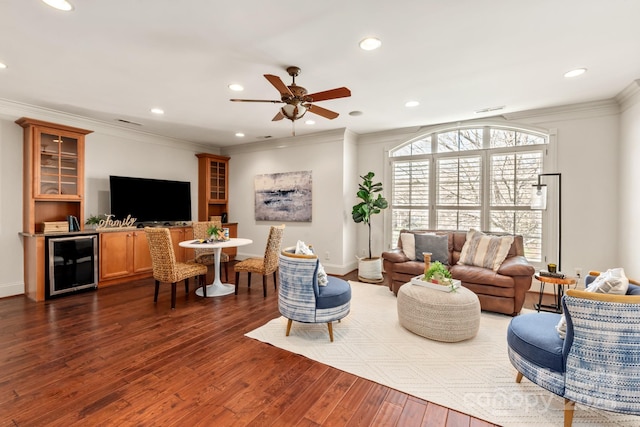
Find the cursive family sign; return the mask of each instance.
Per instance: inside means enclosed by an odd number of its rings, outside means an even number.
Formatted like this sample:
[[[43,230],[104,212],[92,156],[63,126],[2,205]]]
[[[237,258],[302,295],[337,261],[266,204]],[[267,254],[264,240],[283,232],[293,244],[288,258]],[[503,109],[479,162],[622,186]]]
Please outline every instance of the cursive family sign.
[[[113,220],[114,215],[108,214],[105,219],[100,220],[98,224],[97,228],[116,228],[133,227],[137,219],[138,218],[132,217],[129,214],[125,219],[119,220]]]

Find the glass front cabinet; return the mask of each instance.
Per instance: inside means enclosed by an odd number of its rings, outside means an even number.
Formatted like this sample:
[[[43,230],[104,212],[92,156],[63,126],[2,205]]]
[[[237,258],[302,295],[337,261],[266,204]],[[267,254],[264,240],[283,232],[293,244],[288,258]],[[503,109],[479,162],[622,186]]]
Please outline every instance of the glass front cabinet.
[[[41,232],[43,228],[43,223],[49,221],[64,221],[68,215],[73,215],[83,224],[84,208],[84,150],[85,136],[92,131],[26,118],[21,118],[15,122],[24,128],[24,193],[23,197],[24,209],[23,231],[28,233]]]

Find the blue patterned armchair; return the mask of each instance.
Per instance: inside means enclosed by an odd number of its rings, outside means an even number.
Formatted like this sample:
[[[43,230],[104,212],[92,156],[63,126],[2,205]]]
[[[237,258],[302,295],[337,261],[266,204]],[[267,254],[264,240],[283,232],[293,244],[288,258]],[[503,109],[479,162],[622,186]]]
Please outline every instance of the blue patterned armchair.
[[[284,249],[279,256],[279,291],[278,304],[280,313],[288,319],[286,336],[289,336],[293,321],[308,323],[327,323],[330,340],[333,343],[333,333],[332,322],[343,318],[350,312],[351,289],[349,283],[336,277],[328,276],[328,282],[326,286],[318,286],[317,272],[319,263],[316,255],[310,255],[294,254],[291,249]]]
[[[518,372],[516,380],[518,384],[523,377],[565,399],[564,426],[572,426],[575,403],[608,411],[640,415],[640,286],[630,285],[626,295],[615,295],[573,290],[568,290],[562,301],[567,325],[566,339],[561,339],[556,329],[561,315],[553,313],[533,313],[520,315],[512,319],[507,332],[508,354],[511,362]]]

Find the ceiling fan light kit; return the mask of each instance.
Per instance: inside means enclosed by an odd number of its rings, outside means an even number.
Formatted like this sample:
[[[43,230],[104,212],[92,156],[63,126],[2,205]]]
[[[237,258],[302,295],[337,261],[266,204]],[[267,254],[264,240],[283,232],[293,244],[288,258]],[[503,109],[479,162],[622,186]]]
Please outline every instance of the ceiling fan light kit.
[[[338,113],[318,106],[312,103],[316,102],[340,98],[352,96],[350,91],[347,87],[342,87],[320,92],[309,94],[304,87],[296,85],[295,79],[301,72],[300,68],[295,66],[291,66],[286,69],[288,74],[292,77],[292,85],[286,86],[278,76],[267,74],[263,75],[278,91],[280,95],[280,100],[262,100],[240,99],[230,99],[234,102],[260,102],[281,103],[285,104],[271,120],[276,121],[286,118],[294,122],[304,116],[307,111],[328,119],[334,119],[340,115]]]

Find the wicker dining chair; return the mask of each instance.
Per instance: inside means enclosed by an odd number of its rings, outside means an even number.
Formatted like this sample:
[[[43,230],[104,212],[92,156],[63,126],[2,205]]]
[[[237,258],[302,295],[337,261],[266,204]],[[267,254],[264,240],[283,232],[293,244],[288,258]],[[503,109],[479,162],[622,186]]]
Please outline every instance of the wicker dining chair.
[[[251,287],[251,272],[263,275],[263,296],[267,297],[267,275],[273,275],[274,289],[277,289],[276,280],[276,274],[278,267],[278,260],[285,224],[278,226],[271,226],[266,246],[265,253],[263,258],[249,258],[239,262],[234,265],[235,277],[235,293],[237,296],[239,283],[239,272],[248,272],[248,287]]]
[[[171,309],[175,309],[176,301],[176,283],[184,280],[186,296],[189,292],[189,278],[197,276],[203,289],[203,294],[206,298],[206,291],[205,280],[208,269],[207,266],[193,262],[177,262],[172,243],[170,232],[168,228],[158,228],[146,227],[145,230],[152,261],[153,273],[155,284],[154,303],[157,303],[160,282],[171,283],[172,287],[171,292]]]
[[[211,221],[193,222],[192,226],[194,239],[207,239],[210,237],[207,233],[208,228],[214,226],[221,228],[222,226],[221,217],[211,217],[215,219]],[[194,249],[195,255],[195,262],[201,264],[208,266],[211,266],[215,264],[214,249]],[[220,263],[224,265],[225,281],[228,281],[228,264],[230,259],[228,254],[221,252],[220,255]]]

